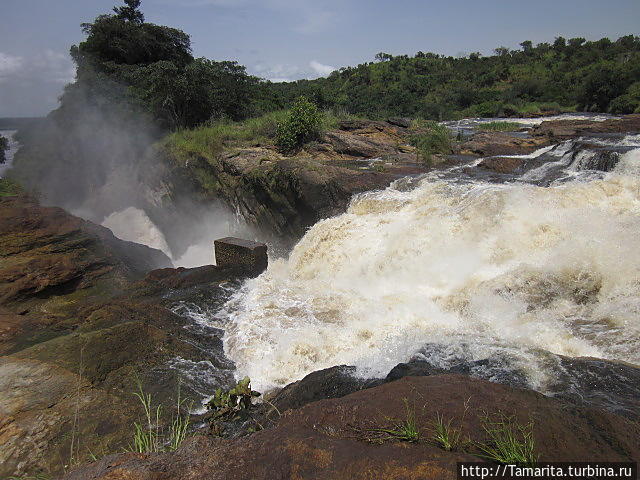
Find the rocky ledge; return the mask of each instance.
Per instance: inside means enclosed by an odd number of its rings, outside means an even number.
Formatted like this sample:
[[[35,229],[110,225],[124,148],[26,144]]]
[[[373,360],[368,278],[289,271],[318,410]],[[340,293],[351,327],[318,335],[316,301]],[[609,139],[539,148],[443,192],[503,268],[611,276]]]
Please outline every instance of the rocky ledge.
[[[430,479],[456,479],[456,461],[479,461],[477,445],[486,440],[486,426],[492,419],[522,426],[530,425],[536,452],[540,459],[546,461],[631,461],[640,459],[640,426],[614,414],[599,410],[570,406],[531,391],[517,389],[464,376],[451,374],[422,377],[407,377],[339,398],[316,401],[298,409],[282,412],[275,426],[242,438],[225,439],[208,436],[194,436],[173,454],[127,454],[107,457],[92,465],[79,468],[67,476],[65,480],[122,480],[235,479],[239,480],[314,479],[350,480],[380,478],[391,480]],[[448,451],[435,439],[435,425],[441,418],[460,433],[461,443]],[[414,441],[405,441],[385,432],[395,429],[408,419],[416,424],[417,436]]]
[[[179,309],[195,298],[205,298],[199,305],[215,309],[229,297],[229,284],[257,274],[253,265],[209,266],[192,269],[154,268],[171,265],[162,252],[115,238],[109,230],[73,216],[58,208],[43,207],[27,196],[0,197],[0,384],[0,478],[28,475],[58,476],[71,466],[111,452],[121,451],[131,445],[133,423],[141,418],[141,408],[134,394],[139,385],[160,404],[174,406],[182,365],[201,362],[215,370],[209,385],[183,384],[181,395],[187,399],[202,399],[199,387],[206,391],[233,383],[233,366],[222,354],[221,330],[197,324]],[[169,410],[160,419],[168,421]]]

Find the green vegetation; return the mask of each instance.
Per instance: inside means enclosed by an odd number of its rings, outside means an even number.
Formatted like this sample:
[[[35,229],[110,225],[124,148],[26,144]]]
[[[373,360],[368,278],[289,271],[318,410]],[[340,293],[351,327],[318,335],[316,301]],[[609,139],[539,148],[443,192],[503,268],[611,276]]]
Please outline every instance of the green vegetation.
[[[488,436],[489,443],[476,443],[477,448],[482,452],[479,456],[494,461],[501,463],[517,463],[530,465],[537,463],[537,458],[533,436],[533,421],[523,425],[518,423],[512,416],[507,416],[503,414],[499,414],[493,420],[487,415],[481,418],[483,428]]]
[[[450,130],[445,126],[433,121],[415,120],[411,128],[413,133],[410,138],[410,143],[416,147],[419,159],[430,166],[434,163],[433,155],[438,154],[447,154],[452,152],[452,135]]]
[[[302,147],[307,142],[318,138],[320,134],[322,122],[322,116],[316,105],[310,102],[305,97],[301,97],[296,100],[291,110],[283,121],[278,124],[276,134],[276,144],[281,152],[288,154],[294,153]]]
[[[434,434],[433,438],[436,443],[446,451],[453,451],[457,449],[461,446],[461,438],[462,434],[461,430],[452,426],[452,419],[445,423],[443,415],[438,414],[434,422]]]
[[[13,196],[18,195],[24,191],[21,186],[17,183],[9,179],[4,178],[0,178],[0,197]]]
[[[478,125],[477,129],[485,131],[496,131],[500,132],[515,131],[519,130],[522,125],[514,122],[506,122],[494,121],[496,122],[491,122]]]
[[[216,390],[213,398],[207,403],[207,408],[214,411],[212,419],[215,420],[224,417],[235,417],[238,413],[246,412],[251,408],[253,398],[260,396],[259,392],[251,390],[250,377],[245,377],[237,383],[234,387],[227,391],[220,388]]]
[[[9,149],[9,143],[8,139],[3,136],[0,135],[0,164],[6,162],[5,151]]]
[[[304,95],[316,102],[320,108],[341,108],[348,112],[374,118],[405,116],[442,120],[466,117],[495,117],[569,110],[632,113],[640,104],[637,82],[640,77],[640,37],[629,35],[613,41],[606,38],[596,41],[587,41],[583,38],[556,38],[553,43],[541,43],[535,46],[529,41],[522,42],[519,50],[496,48],[495,55],[484,57],[477,52],[460,58],[420,52],[411,57],[406,55],[395,56],[383,53],[376,55],[377,61],[340,69],[325,78],[272,85],[283,103],[288,104],[296,97]]]
[[[173,415],[171,423],[167,432],[161,427],[162,419],[162,405],[153,407],[151,394],[147,394],[143,391],[142,386],[138,383],[138,391],[133,393],[140,401],[144,410],[145,419],[143,423],[134,423],[133,443],[128,450],[140,453],[149,453],[175,450],[179,447],[186,437],[190,421],[189,407],[185,407],[185,400],[181,398],[179,388],[177,398],[176,411]]]
[[[404,402],[406,411],[406,415],[404,419],[398,422],[392,428],[376,428],[370,429],[367,431],[376,434],[375,438],[366,438],[370,441],[374,440],[375,441],[382,442],[386,440],[396,440],[414,443],[421,441],[421,435],[415,416],[415,410],[411,407],[409,405],[408,399],[404,398]]]

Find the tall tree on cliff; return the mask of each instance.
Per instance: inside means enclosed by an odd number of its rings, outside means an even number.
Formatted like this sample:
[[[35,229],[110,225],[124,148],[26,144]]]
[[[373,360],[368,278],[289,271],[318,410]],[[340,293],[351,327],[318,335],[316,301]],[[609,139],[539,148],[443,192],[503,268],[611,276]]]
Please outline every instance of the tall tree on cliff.
[[[139,9],[142,0],[125,0],[125,6],[121,7],[114,7],[113,10],[119,18],[133,23],[140,24],[144,23],[144,15]]]

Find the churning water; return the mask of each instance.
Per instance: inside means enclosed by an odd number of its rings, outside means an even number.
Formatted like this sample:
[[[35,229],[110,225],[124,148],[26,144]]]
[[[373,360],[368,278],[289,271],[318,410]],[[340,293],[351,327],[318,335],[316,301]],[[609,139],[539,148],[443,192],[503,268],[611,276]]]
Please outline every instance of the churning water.
[[[544,392],[550,373],[544,366],[547,351],[570,356],[592,356],[640,364],[640,149],[632,148],[618,154],[611,168],[602,168],[581,158],[582,147],[567,143],[529,155],[527,173],[498,184],[466,172],[476,167],[456,168],[411,181],[399,181],[385,190],[356,196],[345,214],[316,223],[286,259],[275,260],[260,277],[247,281],[216,316],[225,330],[225,353],[235,362],[239,375],[249,375],[258,389],[282,386],[315,370],[341,364],[355,365],[364,376],[385,375],[395,364],[408,360],[426,345],[439,346],[429,350],[430,362],[446,367],[453,358],[476,360],[500,358],[523,372],[532,386]],[[640,148],[636,137],[601,141]]]

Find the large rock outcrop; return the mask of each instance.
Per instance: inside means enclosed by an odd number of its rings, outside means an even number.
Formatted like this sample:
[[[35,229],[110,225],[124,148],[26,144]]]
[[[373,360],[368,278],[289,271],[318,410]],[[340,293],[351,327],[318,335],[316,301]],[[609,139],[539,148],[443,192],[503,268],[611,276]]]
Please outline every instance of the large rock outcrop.
[[[283,414],[276,426],[246,437],[230,440],[198,436],[187,442],[174,454],[146,455],[132,454],[107,457],[92,465],[82,467],[66,476],[64,480],[123,480],[127,479],[148,480],[198,479],[217,480],[342,479],[355,480],[377,478],[392,480],[456,479],[456,461],[478,461],[472,442],[453,451],[444,451],[434,440],[434,423],[439,415],[462,432],[462,438],[477,442],[487,441],[482,424],[483,417],[504,419],[508,417],[522,426],[531,421],[536,452],[542,461],[632,461],[640,458],[640,426],[610,413],[568,406],[540,394],[457,375],[438,375],[426,377],[408,377],[337,399],[322,400]],[[403,442],[381,433],[379,429],[389,429],[407,419],[407,415],[414,415],[421,441],[413,443]]]
[[[183,365],[202,365],[212,370],[203,384],[184,382],[181,397],[196,400],[205,392],[233,383],[233,364],[223,356],[220,330],[198,324],[179,308],[193,299],[207,297],[201,304],[216,308],[230,296],[229,289],[220,287],[257,273],[239,266],[149,270],[170,264],[168,258],[159,251],[115,238],[109,230],[73,216],[58,208],[43,207],[27,196],[0,197],[0,356],[0,469],[0,477],[62,474],[71,466],[105,454],[122,450],[132,443],[133,423],[142,419],[141,407],[134,394],[138,384],[153,397],[154,405],[165,405],[162,422],[168,421],[175,403]]]

